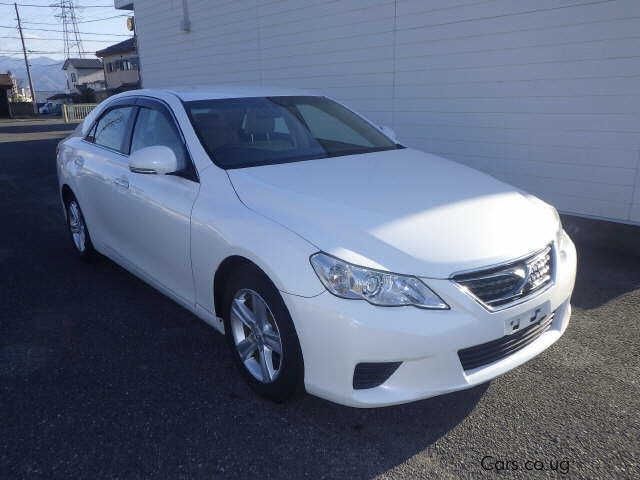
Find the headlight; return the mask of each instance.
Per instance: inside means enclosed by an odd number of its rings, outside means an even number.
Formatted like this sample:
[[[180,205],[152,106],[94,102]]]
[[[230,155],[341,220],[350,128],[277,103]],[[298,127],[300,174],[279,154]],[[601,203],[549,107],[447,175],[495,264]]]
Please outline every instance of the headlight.
[[[560,231],[562,230],[562,225],[561,218],[559,214],[559,213],[555,207],[549,206],[556,221],[557,226]]]
[[[561,252],[565,250],[566,249],[568,237],[565,231],[562,226],[563,225],[560,225],[556,233],[556,247],[559,252]]]
[[[396,306],[411,305],[422,308],[433,309],[448,309],[449,307],[446,303],[419,279],[415,277],[394,274],[353,265],[326,254],[320,252],[311,256],[310,261],[316,273],[327,290],[336,296],[349,299],[363,299],[374,305],[383,306]]]
[[[555,221],[555,240],[557,251],[561,252],[565,249],[566,245],[566,240],[569,238],[563,228],[561,218],[556,208],[550,205],[536,197],[527,193],[523,194],[532,202],[538,206],[545,208],[550,209]]]
[[[556,247],[558,251],[563,251],[565,248],[565,241],[567,237],[566,232],[564,231],[560,216],[557,210],[553,207],[551,207],[553,211],[557,224],[556,225],[556,236],[555,234]]]

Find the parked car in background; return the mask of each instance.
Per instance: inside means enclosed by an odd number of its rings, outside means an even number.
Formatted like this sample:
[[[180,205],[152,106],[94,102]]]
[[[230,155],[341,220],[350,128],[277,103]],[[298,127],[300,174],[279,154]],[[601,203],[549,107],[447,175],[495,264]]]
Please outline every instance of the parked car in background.
[[[39,108],[39,113],[45,115],[59,115],[61,114],[62,106],[63,105],[51,102],[46,102],[44,105]]]
[[[38,108],[40,114],[47,114],[49,109],[52,104],[52,102],[47,102],[42,105]]]
[[[219,87],[207,89],[139,90],[113,96],[93,110],[75,132],[58,146],[57,165],[60,194],[73,246],[82,259],[101,252],[158,289],[225,334],[240,372],[258,393],[281,402],[301,389],[347,406],[370,407],[404,403],[481,384],[535,357],[561,337],[569,322],[577,254],[554,208],[535,197],[470,168],[402,145],[390,129],[379,127],[330,98],[284,89]]]

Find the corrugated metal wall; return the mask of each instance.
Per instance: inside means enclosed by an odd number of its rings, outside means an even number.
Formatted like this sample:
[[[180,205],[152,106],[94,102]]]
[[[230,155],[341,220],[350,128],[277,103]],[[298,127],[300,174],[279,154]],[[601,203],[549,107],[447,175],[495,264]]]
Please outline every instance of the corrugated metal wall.
[[[230,83],[282,85],[319,90],[347,103],[373,120],[393,127],[404,143],[468,164],[537,194],[566,212],[640,224],[640,0],[545,0],[422,0],[320,1],[309,0],[261,1],[188,0],[192,32],[181,31],[182,0],[135,0],[135,10],[144,85],[148,87],[191,84]]]

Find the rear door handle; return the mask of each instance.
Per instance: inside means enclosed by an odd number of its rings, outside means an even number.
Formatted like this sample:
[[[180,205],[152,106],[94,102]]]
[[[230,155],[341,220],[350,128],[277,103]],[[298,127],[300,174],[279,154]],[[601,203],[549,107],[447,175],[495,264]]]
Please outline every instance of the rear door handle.
[[[129,188],[129,183],[128,179],[123,177],[120,177],[113,180],[114,184],[115,184],[120,187],[127,189]]]

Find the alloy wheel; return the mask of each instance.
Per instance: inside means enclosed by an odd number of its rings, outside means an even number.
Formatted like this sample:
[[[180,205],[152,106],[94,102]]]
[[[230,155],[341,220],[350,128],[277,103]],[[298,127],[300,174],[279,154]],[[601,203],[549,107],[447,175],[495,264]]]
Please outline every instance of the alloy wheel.
[[[248,289],[242,289],[236,293],[231,304],[230,323],[235,347],[238,354],[245,367],[254,378],[263,383],[272,383],[278,376],[282,367],[283,355],[282,340],[274,316],[263,298],[255,291]]]
[[[76,201],[72,200],[69,204],[68,210],[69,218],[69,227],[74,244],[79,252],[84,252],[86,248],[86,228],[83,217],[80,211],[80,209]]]

